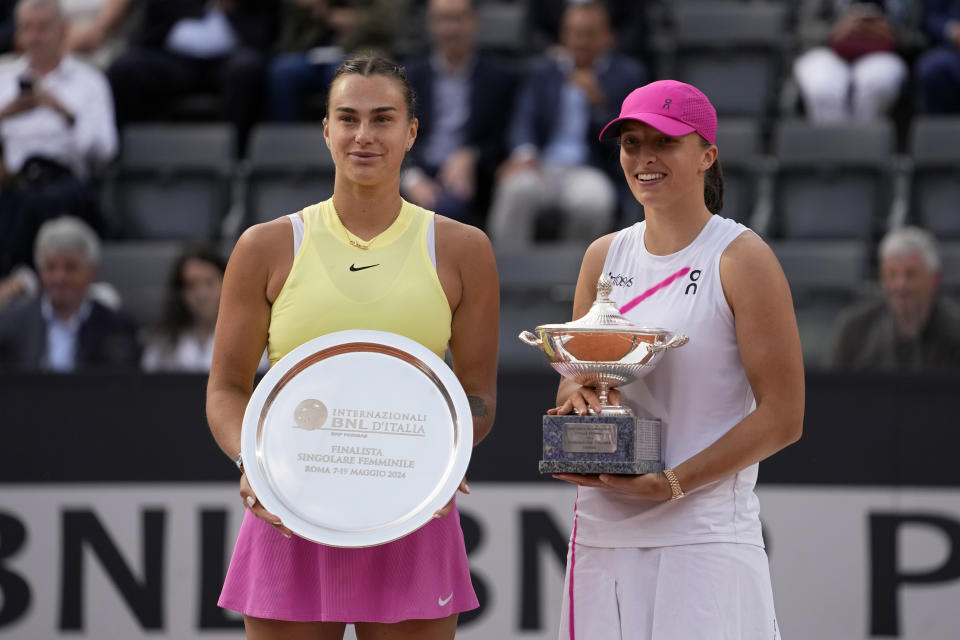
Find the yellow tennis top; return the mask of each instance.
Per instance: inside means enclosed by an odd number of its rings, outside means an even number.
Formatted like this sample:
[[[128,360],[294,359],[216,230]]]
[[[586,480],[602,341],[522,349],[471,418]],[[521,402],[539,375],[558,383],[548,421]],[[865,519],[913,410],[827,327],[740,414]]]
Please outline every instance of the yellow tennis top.
[[[330,199],[303,209],[304,231],[303,240],[295,256],[290,273],[272,307],[268,338],[269,359],[273,365],[291,350],[316,337],[345,329],[362,329],[388,331],[416,340],[443,359],[449,341],[452,313],[432,260],[428,238],[434,213],[403,200],[399,215],[389,228],[367,243],[370,248],[364,249],[351,245],[350,239],[359,240],[344,228]]]

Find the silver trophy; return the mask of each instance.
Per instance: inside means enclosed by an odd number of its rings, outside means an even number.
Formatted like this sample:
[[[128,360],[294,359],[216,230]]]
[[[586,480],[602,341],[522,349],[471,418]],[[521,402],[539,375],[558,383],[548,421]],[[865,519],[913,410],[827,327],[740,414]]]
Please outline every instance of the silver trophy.
[[[679,347],[689,342],[687,336],[662,329],[638,326],[620,314],[615,303],[611,300],[612,280],[605,273],[598,281],[597,298],[588,313],[579,319],[568,323],[539,325],[534,332],[524,331],[519,336],[520,340],[543,351],[553,368],[563,376],[581,385],[596,388],[600,396],[601,412],[587,415],[545,415],[543,419],[543,459],[539,464],[540,473],[621,474],[639,474],[663,471],[661,450],[661,419],[657,417],[638,418],[628,407],[609,404],[609,390],[644,377],[653,369],[668,349]]]

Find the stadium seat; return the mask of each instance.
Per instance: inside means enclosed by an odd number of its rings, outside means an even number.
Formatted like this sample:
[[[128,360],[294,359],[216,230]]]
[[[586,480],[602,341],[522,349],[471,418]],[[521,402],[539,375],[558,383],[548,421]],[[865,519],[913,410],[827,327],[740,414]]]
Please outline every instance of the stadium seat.
[[[777,82],[781,72],[787,13],[786,7],[778,3],[713,2],[682,2],[671,5],[671,19],[674,31],[674,51],[669,53],[664,62],[668,75],[698,87],[708,96],[720,115],[765,116],[771,110],[778,88]]]
[[[476,37],[477,48],[513,57],[521,55],[525,47],[524,24],[525,2],[487,2],[477,5],[478,23]]]
[[[100,269],[98,279],[108,283],[116,289],[120,296],[122,308],[132,317],[139,327],[148,327],[156,323],[162,310],[169,271],[182,249],[182,243],[178,241],[127,241],[105,243],[102,248]]]
[[[317,124],[277,125],[263,124],[254,129],[251,136],[248,160],[242,174],[246,196],[246,225],[259,223],[298,211],[308,205],[328,199],[333,193],[335,167],[324,139],[322,126]]]
[[[724,179],[724,206],[720,214],[745,224],[750,224],[758,192],[757,185],[761,177],[760,170],[762,154],[760,124],[756,119],[745,118],[741,119],[728,118],[720,120],[717,135],[717,143]]]
[[[774,214],[776,231],[786,239],[842,238],[851,239],[869,239],[882,229],[889,216],[892,200],[894,131],[889,122],[827,126],[813,124],[803,120],[786,120],[778,123],[775,129],[773,145],[777,163],[775,179]]]
[[[771,247],[779,260],[791,288],[805,362],[808,368],[820,368],[827,357],[838,317],[841,311],[860,297],[869,288],[865,283],[869,254],[867,243],[855,240],[803,241],[802,240],[771,242]]]
[[[521,331],[535,329],[537,325],[561,323],[571,320],[573,296],[585,248],[582,244],[552,244],[547,246],[536,246],[524,251],[510,252],[501,251],[496,254],[501,290],[499,365],[501,370],[543,372],[549,365],[544,355],[534,348],[524,344],[517,338]]]
[[[108,198],[120,235],[127,238],[148,240],[200,238],[214,238],[217,234],[220,223],[229,208],[233,165],[234,133],[227,124],[157,124],[153,125],[129,125],[123,130],[121,150],[118,161],[106,179]]]
[[[945,292],[957,299],[960,299],[960,241],[955,240],[941,243],[939,249],[941,257],[941,268],[943,276],[942,286]]]
[[[911,129],[909,147],[913,165],[911,196],[914,220],[939,238],[960,238],[960,117],[944,117],[918,116]]]

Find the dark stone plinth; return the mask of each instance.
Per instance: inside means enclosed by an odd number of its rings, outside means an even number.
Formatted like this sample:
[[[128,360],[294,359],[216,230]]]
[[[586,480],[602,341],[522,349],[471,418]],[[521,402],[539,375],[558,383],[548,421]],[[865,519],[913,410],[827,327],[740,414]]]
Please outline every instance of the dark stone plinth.
[[[635,475],[649,473],[657,473],[663,471],[664,465],[659,461],[613,462],[567,461],[551,461],[541,460],[538,466],[540,474],[568,473],[577,474],[616,474]]]
[[[637,474],[663,471],[663,466],[659,452],[659,427],[654,428],[646,421],[641,421],[640,425],[645,431],[638,433],[638,422],[634,416],[608,416],[544,415],[543,420],[543,459],[539,465],[539,473],[622,474]]]

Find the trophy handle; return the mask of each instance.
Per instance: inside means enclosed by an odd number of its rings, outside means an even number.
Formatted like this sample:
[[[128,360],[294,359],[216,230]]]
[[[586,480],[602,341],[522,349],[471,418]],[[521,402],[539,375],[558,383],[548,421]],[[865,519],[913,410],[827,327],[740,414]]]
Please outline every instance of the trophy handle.
[[[542,347],[542,340],[535,334],[529,331],[523,331],[518,336],[521,341],[530,346],[537,347]]]
[[[668,349],[682,346],[688,342],[689,340],[688,336],[681,334],[674,334],[666,343],[651,345],[648,350],[648,353],[655,354]]]

